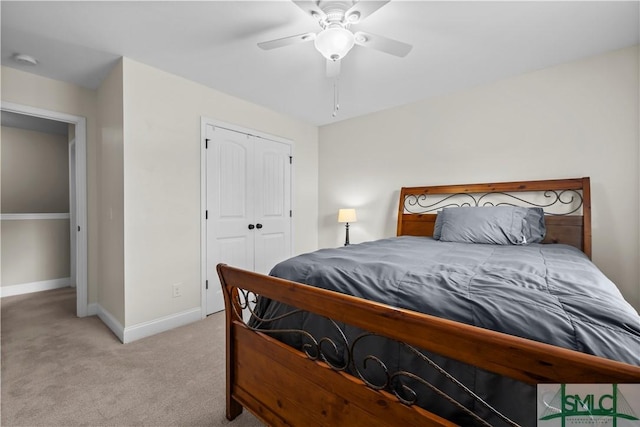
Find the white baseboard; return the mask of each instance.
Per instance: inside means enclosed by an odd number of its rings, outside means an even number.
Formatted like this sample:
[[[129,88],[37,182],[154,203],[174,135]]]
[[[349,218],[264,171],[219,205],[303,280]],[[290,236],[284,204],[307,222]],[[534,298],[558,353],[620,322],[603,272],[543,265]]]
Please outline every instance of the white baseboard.
[[[96,303],[92,303],[87,305],[87,316],[90,316],[97,315],[99,311],[99,307],[101,307]]]
[[[65,278],[61,278],[49,280],[5,286],[0,287],[0,297],[5,297],[30,293],[51,290],[70,286],[71,280],[70,276]]]
[[[91,308],[91,310],[97,310],[96,314],[102,321],[116,336],[121,342],[124,342],[124,328],[120,323],[111,313],[104,309],[101,305],[97,304],[91,304],[91,306],[96,306]]]
[[[124,328],[116,318],[99,304],[93,303],[88,306],[88,315],[97,315],[122,343],[127,343],[182,326],[202,319],[200,307],[145,322],[129,327]]]
[[[197,321],[202,319],[201,312],[201,308],[197,307],[189,310],[141,323],[128,327],[124,328],[124,336],[123,343],[127,343],[178,327]]]

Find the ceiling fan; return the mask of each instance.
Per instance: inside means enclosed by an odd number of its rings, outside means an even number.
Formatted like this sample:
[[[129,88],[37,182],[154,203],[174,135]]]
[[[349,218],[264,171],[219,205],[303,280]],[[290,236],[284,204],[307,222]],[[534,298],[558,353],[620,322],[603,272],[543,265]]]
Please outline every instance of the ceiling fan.
[[[258,43],[259,47],[265,50],[269,50],[297,43],[313,41],[316,49],[327,59],[327,77],[337,77],[340,71],[340,62],[351,49],[355,45],[372,48],[381,51],[400,57],[406,56],[413,49],[411,45],[392,39],[362,31],[351,32],[350,26],[357,24],[391,0],[376,1],[370,0],[292,0],[295,4],[316,20],[322,29],[319,33],[310,32]]]

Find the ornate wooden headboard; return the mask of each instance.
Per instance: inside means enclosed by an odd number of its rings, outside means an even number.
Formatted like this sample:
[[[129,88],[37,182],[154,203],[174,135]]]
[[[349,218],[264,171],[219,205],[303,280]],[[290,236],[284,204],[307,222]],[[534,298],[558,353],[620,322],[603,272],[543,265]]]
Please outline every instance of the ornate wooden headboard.
[[[583,178],[478,184],[414,187],[403,187],[400,192],[398,216],[397,235],[432,236],[438,210],[446,207],[463,206],[493,206],[502,205],[540,207],[545,211],[546,238],[543,243],[563,243],[579,248],[591,259],[591,213],[590,180],[588,176]]]

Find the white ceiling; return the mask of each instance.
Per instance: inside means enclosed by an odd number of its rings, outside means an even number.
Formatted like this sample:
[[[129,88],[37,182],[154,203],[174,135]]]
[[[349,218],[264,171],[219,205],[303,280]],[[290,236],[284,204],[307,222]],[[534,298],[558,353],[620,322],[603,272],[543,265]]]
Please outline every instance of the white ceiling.
[[[258,42],[319,30],[318,23],[290,1],[140,1],[114,2],[58,1],[30,2],[2,0],[0,4],[2,65],[96,89],[119,57],[124,56],[317,125],[321,125],[495,81],[530,71],[640,43],[640,1],[413,1],[393,0],[352,28],[411,43],[414,49],[403,59],[357,45],[343,60],[340,81],[340,110],[336,118],[331,117],[333,106],[333,82],[325,76],[325,61],[310,42],[268,51],[256,47]],[[40,61],[36,67],[18,64],[11,57],[16,53],[30,54]]]

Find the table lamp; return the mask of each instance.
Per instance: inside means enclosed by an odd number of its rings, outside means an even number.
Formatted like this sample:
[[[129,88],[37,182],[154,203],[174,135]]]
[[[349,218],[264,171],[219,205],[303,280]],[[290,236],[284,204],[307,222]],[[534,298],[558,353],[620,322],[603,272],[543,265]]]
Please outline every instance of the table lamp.
[[[357,221],[356,213],[355,209],[339,209],[338,216],[338,223],[345,223],[346,233],[345,242],[344,246],[349,245],[349,223],[352,222],[352,223]]]

